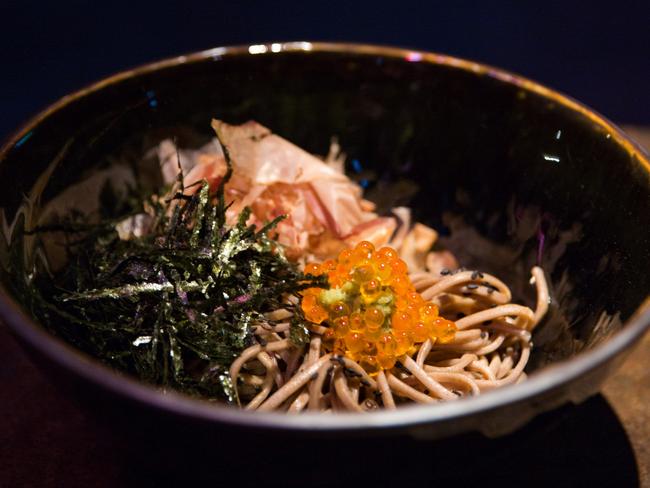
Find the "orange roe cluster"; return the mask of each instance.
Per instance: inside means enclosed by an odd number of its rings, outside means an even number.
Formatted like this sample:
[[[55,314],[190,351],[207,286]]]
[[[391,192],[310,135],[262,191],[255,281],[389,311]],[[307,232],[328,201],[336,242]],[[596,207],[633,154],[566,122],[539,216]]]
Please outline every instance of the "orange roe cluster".
[[[391,247],[382,247],[377,251],[371,242],[363,241],[353,248],[341,251],[336,260],[328,260],[320,264],[312,263],[306,265],[305,273],[313,275],[327,275],[330,289],[310,288],[302,292],[301,308],[307,321],[328,327],[322,339],[325,349],[344,355],[356,361],[371,375],[393,367],[400,356],[415,353],[417,345],[429,339],[435,343],[447,343],[453,340],[457,328],[455,323],[439,316],[437,305],[424,300],[416,291],[409,278],[407,265]]]

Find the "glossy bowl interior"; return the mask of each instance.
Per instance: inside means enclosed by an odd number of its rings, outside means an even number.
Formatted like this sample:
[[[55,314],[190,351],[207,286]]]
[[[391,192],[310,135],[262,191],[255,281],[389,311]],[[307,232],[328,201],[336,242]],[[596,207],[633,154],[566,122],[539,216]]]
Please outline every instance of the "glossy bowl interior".
[[[0,196],[5,238],[0,249],[3,289],[0,298],[0,315],[38,360],[74,387],[76,396],[111,398],[108,409],[119,404],[170,423],[189,422],[199,428],[315,433],[406,432],[423,437],[440,437],[475,429],[492,436],[511,431],[539,413],[569,401],[580,401],[593,393],[650,324],[647,300],[650,284],[650,164],[646,156],[613,125],[580,104],[532,82],[489,67],[444,56],[383,47],[299,42],[212,50],[156,63],[114,76],[65,98],[34,118],[5,145],[0,154]],[[21,303],[33,257],[30,237],[21,234],[37,216],[41,208],[71,185],[108,166],[139,160],[163,138],[175,137],[182,147],[198,147],[211,138],[210,120],[213,116],[236,124],[252,118],[313,153],[326,154],[332,135],[337,137],[349,160],[359,160],[363,172],[353,175],[368,182],[367,195],[384,210],[396,205],[411,205],[417,219],[440,230],[442,244],[455,252],[464,266],[494,273],[511,285],[518,300],[529,303],[533,298],[527,283],[530,267],[541,262],[551,282],[553,301],[549,318],[538,328],[527,382],[452,403],[362,415],[304,415],[252,414],[170,393],[164,394],[151,387],[115,373],[42,330]]]

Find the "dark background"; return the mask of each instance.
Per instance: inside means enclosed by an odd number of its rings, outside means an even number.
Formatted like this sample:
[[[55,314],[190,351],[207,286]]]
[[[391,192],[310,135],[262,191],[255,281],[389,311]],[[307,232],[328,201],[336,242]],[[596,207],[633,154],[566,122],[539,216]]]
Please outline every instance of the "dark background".
[[[0,77],[0,137],[4,137],[37,111],[63,95],[111,73],[153,60],[216,46],[277,40],[344,40],[405,46],[460,56],[505,68],[545,83],[586,103],[616,122],[650,124],[650,1],[588,2],[467,1],[461,0],[418,2],[399,0],[309,2],[249,1],[186,1],[182,2],[108,1],[69,1],[0,0],[0,51],[3,67]]]

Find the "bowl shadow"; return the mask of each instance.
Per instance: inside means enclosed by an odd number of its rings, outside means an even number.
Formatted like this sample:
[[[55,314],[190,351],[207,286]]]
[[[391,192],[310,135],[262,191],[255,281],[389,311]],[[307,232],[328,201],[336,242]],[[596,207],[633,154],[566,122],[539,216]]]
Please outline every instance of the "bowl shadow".
[[[452,484],[463,487],[472,484],[511,486],[519,482],[535,486],[639,486],[639,477],[634,452],[623,426],[612,408],[601,394],[579,405],[569,405],[539,416],[516,433],[496,439],[489,439],[479,434],[467,434],[444,440],[430,441],[418,440],[408,437],[375,437],[364,439],[298,439],[294,442],[284,437],[278,443],[267,437],[253,445],[232,440],[224,447],[203,447],[200,454],[181,438],[168,437],[167,441],[185,453],[169,456],[169,451],[153,444],[146,447],[147,455],[123,459],[129,484],[157,486],[174,481],[221,482],[227,479],[247,485],[296,486],[359,486],[370,482],[380,486],[428,486]]]

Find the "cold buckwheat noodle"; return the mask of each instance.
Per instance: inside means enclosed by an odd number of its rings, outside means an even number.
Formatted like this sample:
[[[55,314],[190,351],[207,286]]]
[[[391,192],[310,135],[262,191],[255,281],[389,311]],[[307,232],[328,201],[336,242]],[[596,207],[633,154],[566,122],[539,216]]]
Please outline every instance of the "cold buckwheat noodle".
[[[268,321],[257,326],[254,333],[258,343],[245,350],[232,364],[230,374],[234,385],[238,385],[240,403],[247,410],[298,412],[305,410],[331,412],[342,411],[361,412],[382,408],[393,409],[404,403],[430,403],[455,399],[523,381],[527,377],[524,372],[532,347],[531,332],[546,313],[549,301],[549,293],[543,270],[535,266],[531,272],[531,282],[536,288],[537,297],[535,309],[513,303],[510,288],[495,276],[477,271],[448,271],[434,272],[424,269],[414,271],[408,275],[415,290],[425,302],[432,303],[438,308],[440,317],[458,317],[452,338],[446,341],[424,340],[397,357],[392,367],[368,369],[344,351],[323,345],[329,328],[327,321],[309,326],[310,342],[297,348],[289,339],[291,313],[283,310],[269,315]]]

